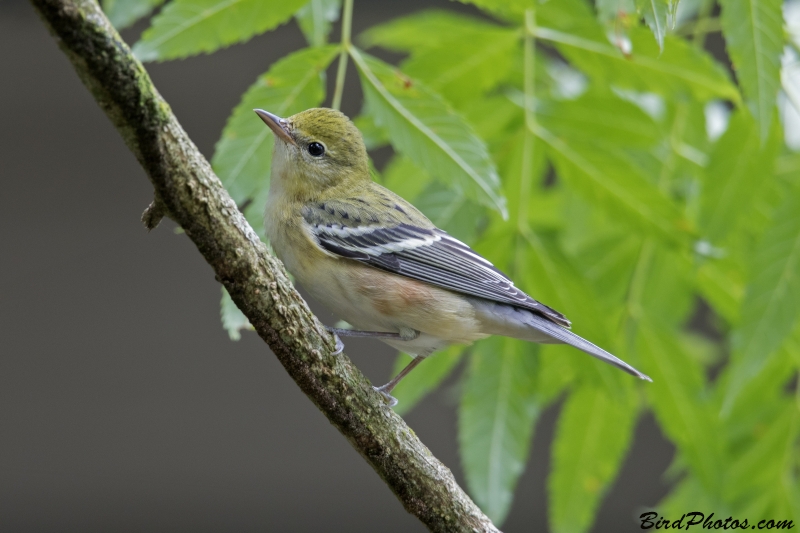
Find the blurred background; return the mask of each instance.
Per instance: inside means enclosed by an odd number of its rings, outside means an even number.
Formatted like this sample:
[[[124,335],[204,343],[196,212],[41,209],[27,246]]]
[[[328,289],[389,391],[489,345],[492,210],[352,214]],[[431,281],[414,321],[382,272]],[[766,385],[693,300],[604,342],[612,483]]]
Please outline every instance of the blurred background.
[[[0,166],[3,183],[0,198],[0,423],[0,530],[6,532],[65,531],[424,531],[423,526],[404,510],[381,480],[297,388],[263,342],[250,332],[232,343],[219,323],[220,286],[190,241],[168,221],[149,234],[138,220],[153,192],[143,172],[26,1],[4,0],[0,2]],[[278,30],[210,55],[147,66],[158,88],[201,151],[210,158],[226,119],[245,89],[277,59],[305,44],[294,20]],[[663,475],[675,452],[648,414],[639,419],[634,445],[601,508],[592,532],[638,531],[637,516],[664,496],[670,488]],[[534,434],[532,452],[503,531],[544,531],[547,527],[545,482],[558,403],[547,409]],[[405,416],[408,424],[463,485],[456,440],[456,383],[452,380]],[[436,6],[478,13],[463,5],[446,2],[402,2],[359,1],[354,17],[354,32],[422,7]],[[356,340],[348,340],[347,353],[372,381],[382,383],[389,375],[396,355],[382,343]],[[352,70],[342,109],[352,117],[360,108],[361,96]],[[144,26],[140,24],[122,34],[134,43]],[[324,323],[335,319],[310,302]]]

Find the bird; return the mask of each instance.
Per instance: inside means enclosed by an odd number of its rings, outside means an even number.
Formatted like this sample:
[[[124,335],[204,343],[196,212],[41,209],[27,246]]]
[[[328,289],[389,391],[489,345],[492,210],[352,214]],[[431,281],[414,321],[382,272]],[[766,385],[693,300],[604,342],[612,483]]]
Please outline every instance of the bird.
[[[338,110],[314,107],[284,119],[262,109],[253,109],[275,135],[268,195],[264,215],[265,232],[277,257],[309,294],[355,328],[328,328],[336,337],[336,354],[344,348],[339,336],[374,337],[412,356],[412,361],[384,386],[374,387],[391,407],[398,402],[390,393],[423,359],[452,344],[468,344],[495,334],[543,344],[568,344],[643,380],[653,380],[620,359],[570,331],[571,323],[563,314],[527,295],[489,261],[438,227],[410,203],[373,180],[362,134],[350,119]]]

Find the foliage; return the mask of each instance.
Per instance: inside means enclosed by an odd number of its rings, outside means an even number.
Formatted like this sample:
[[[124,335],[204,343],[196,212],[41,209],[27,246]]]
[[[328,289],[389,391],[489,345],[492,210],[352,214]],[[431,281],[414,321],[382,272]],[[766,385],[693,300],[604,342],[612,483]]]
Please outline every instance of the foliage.
[[[396,154],[378,179],[419,206],[437,224],[476,247],[535,297],[570,316],[576,331],[640,367],[655,380],[645,384],[563,346],[537,346],[499,337],[477,343],[471,350],[456,346],[426,361],[397,388],[403,413],[460,368],[459,444],[468,487],[475,500],[499,524],[508,514],[540,411],[564,398],[552,453],[548,513],[553,532],[589,531],[598,508],[622,465],[640,413],[650,410],[678,451],[670,473],[676,484],[658,508],[673,517],[692,510],[752,518],[800,519],[798,370],[800,366],[800,152],[800,12],[800,3],[775,0],[725,0],[719,18],[710,0],[596,0],[474,0],[469,3],[489,17],[425,10],[369,28],[351,42],[347,6],[336,0],[172,0],[155,16],[134,49],[143,60],[164,60],[211,52],[269,30],[295,17],[310,46],[279,60],[249,88],[227,122],[213,159],[215,169],[257,232],[269,182],[271,135],[250,110],[258,106],[284,116],[340,98],[346,69],[338,70],[335,95],[326,95],[325,75],[337,56],[354,62],[366,103],[357,121],[371,149],[391,146]],[[105,0],[104,7],[118,26],[128,25],[160,4],[160,0]],[[222,304],[223,323],[234,339],[248,326],[225,293]],[[703,48],[707,32],[721,32],[731,63],[715,58]],[[405,56],[396,67],[363,51],[376,46]],[[341,45],[327,45],[333,22],[344,16]]]

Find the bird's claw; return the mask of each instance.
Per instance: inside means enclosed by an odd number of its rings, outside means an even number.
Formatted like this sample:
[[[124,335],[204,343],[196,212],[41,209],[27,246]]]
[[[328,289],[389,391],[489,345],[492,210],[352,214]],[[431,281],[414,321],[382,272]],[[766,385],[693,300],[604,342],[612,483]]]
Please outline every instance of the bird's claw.
[[[344,344],[337,334],[333,333],[333,334],[335,341],[335,348],[331,355],[335,355],[333,356],[339,355],[343,352],[344,348]]]
[[[384,386],[378,387],[373,386],[373,389],[381,395],[386,401],[388,407],[393,407],[398,404],[398,400],[390,394],[385,389],[384,391]]]

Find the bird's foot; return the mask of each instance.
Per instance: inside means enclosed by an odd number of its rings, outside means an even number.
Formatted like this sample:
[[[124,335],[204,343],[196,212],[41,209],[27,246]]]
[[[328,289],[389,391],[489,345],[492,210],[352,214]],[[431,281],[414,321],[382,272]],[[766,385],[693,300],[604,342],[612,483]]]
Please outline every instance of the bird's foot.
[[[388,392],[392,389],[386,390],[388,384],[378,387],[373,386],[373,389],[377,392],[383,397],[386,402],[387,406],[391,408],[398,404],[398,400]]]
[[[404,341],[411,341],[416,339],[420,336],[420,332],[411,328],[402,327],[399,332],[400,338]]]
[[[343,351],[345,346],[343,342],[340,338],[336,333],[333,333],[333,334],[335,341],[335,346],[334,351],[330,354],[334,356],[340,355]]]

